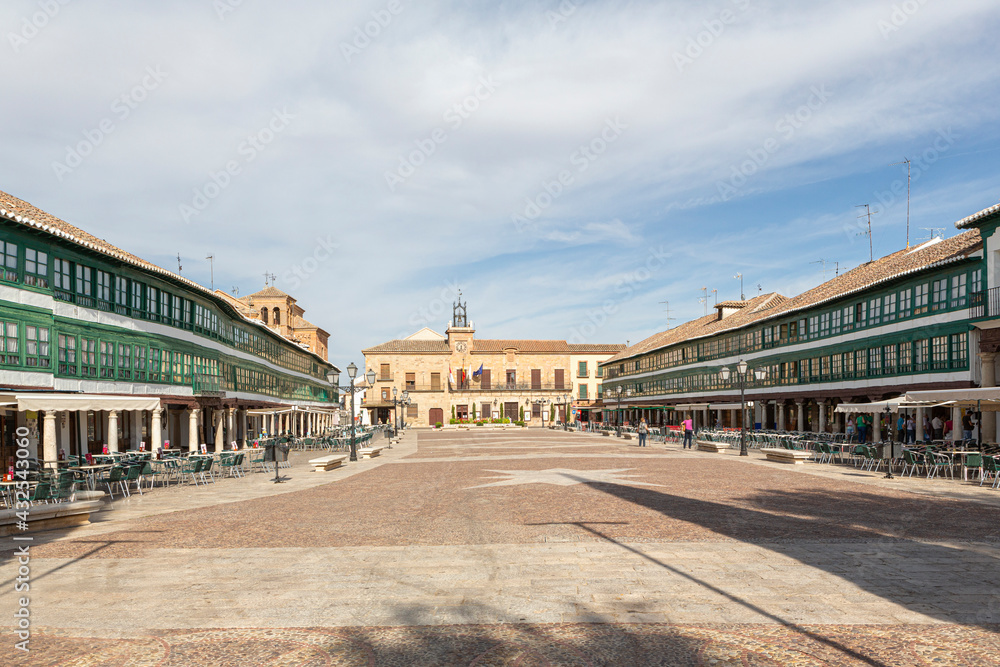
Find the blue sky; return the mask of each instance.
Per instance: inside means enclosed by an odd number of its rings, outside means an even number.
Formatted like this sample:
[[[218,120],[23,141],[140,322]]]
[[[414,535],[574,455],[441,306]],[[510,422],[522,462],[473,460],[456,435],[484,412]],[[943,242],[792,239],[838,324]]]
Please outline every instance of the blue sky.
[[[459,287],[481,338],[556,338],[584,342],[635,342],[666,327],[665,300],[676,323],[702,315],[702,287],[711,301],[738,298],[740,272],[748,295],[774,290],[791,296],[869,258],[857,204],[871,203],[875,256],[905,247],[906,217],[905,168],[891,163],[912,159],[911,241],[927,238],[931,227],[953,236],[955,221],[1000,201],[1000,95],[996,73],[1000,11],[994,1],[908,2],[720,0],[716,2],[483,2],[186,0],[156,5],[105,1],[13,0],[0,6],[0,69],[8,100],[0,109],[0,188],[145,258],[175,270],[179,252],[186,276],[208,285],[211,253],[217,287],[246,294],[261,288],[267,271],[331,334],[331,360],[342,365],[360,360],[360,349],[428,326],[443,331]]]

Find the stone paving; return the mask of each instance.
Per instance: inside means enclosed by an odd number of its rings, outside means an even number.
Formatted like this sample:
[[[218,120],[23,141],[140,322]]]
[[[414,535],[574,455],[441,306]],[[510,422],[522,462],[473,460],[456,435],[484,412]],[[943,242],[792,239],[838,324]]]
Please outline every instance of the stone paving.
[[[31,551],[32,651],[18,657],[11,634],[1,637],[17,665],[1000,665],[1000,535],[996,491],[960,481],[885,480],[847,466],[789,466],[733,456],[648,447],[592,435],[530,430],[497,432],[414,432],[382,457],[326,473],[309,473],[299,460],[283,485],[268,484],[260,474],[203,488],[157,490],[141,499],[118,501],[101,523],[38,535]],[[2,605],[13,610],[16,567],[7,550],[0,572]]]

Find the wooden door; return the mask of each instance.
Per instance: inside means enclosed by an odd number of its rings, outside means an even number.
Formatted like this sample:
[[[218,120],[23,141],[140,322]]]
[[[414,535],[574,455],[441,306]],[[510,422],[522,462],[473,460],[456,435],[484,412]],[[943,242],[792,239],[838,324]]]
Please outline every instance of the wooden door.
[[[541,390],[541,369],[531,369],[531,388],[534,390]]]
[[[481,375],[481,390],[491,390],[491,376],[490,369],[486,369],[484,368]]]
[[[512,421],[517,421],[519,418],[519,403],[515,402],[508,402],[504,404],[504,417],[509,419]]]
[[[442,408],[433,408],[429,410],[429,416],[428,418],[430,426],[434,426],[438,423],[443,423],[444,417]]]

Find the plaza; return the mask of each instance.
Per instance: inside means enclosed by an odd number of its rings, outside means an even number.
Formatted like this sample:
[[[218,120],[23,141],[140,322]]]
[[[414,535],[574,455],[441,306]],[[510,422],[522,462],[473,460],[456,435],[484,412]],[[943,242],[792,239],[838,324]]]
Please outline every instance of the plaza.
[[[474,429],[412,430],[382,456],[325,473],[309,472],[307,452],[295,453],[281,486],[256,475],[203,488],[179,488],[116,502],[86,527],[36,534],[31,549],[31,652],[14,664],[41,665],[324,665],[992,665],[1000,654],[1000,547],[996,522],[1000,492],[972,482],[901,477],[890,481],[847,465],[789,466],[765,461],[758,451],[741,460],[733,449],[714,455],[661,444],[640,450],[633,441],[549,429]],[[18,566],[7,550],[1,573],[12,582]],[[13,586],[2,595],[12,609]]]

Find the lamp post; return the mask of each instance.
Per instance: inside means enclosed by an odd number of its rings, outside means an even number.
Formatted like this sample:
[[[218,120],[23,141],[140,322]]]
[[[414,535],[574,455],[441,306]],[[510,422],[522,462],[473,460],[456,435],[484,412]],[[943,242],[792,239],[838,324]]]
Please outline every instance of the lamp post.
[[[568,431],[568,424],[570,415],[569,410],[570,409],[569,402],[569,398],[570,398],[568,394],[564,394],[563,398],[564,412],[564,419],[563,421],[564,431]]]
[[[340,390],[349,392],[351,397],[351,434],[350,455],[349,460],[353,462],[357,461],[356,434],[355,397],[356,393],[363,390],[356,386],[354,381],[357,375],[358,367],[352,362],[347,369],[350,382],[349,386],[343,387],[338,386],[339,376],[339,372],[331,370],[326,377]],[[373,386],[376,378],[376,373],[372,370],[365,374],[365,378],[368,384],[367,388]]]
[[[625,390],[622,385],[618,385],[615,390],[618,406],[618,415],[616,433],[616,437],[621,437],[621,431],[623,419],[623,415],[621,411],[621,405],[623,397],[629,397],[633,394],[631,388]]]
[[[402,392],[401,398],[397,399],[398,390],[394,386],[392,394],[392,399],[394,407],[394,426],[397,432],[401,430],[405,422],[402,412],[399,408],[410,404],[408,389]]]
[[[893,439],[890,425],[891,423],[891,407],[887,404],[885,408],[886,424],[886,431],[889,435],[887,446],[887,451],[885,455],[887,466],[887,470],[884,479],[894,479],[892,470]]]
[[[744,360],[740,360],[735,367],[735,371],[739,382],[741,403],[740,446],[740,456],[748,456],[745,433],[746,419],[745,411],[746,407],[745,394],[745,389],[746,379],[748,372],[748,363]],[[728,367],[723,367],[720,371],[720,376],[724,382],[728,382],[732,374],[732,370]],[[766,368],[759,367],[753,370],[755,378],[759,381],[763,380],[766,376]]]

